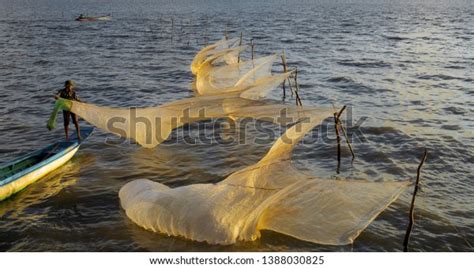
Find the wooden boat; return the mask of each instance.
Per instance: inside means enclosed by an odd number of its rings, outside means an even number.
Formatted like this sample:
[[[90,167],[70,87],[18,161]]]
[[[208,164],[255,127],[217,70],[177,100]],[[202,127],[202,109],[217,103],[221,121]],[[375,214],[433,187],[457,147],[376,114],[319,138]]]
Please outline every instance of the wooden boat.
[[[76,21],[85,22],[102,21],[106,21],[111,20],[111,16],[109,15],[105,16],[94,16],[96,17],[86,16],[88,17],[82,16],[82,17],[80,16],[75,19]]]
[[[93,131],[93,127],[81,127],[81,141],[79,143],[75,134],[71,136],[69,141],[63,141],[57,142],[39,150],[33,152],[0,166],[0,201],[1,201],[20,191],[29,185],[33,183],[64,164],[70,160],[78,150],[81,144]]]

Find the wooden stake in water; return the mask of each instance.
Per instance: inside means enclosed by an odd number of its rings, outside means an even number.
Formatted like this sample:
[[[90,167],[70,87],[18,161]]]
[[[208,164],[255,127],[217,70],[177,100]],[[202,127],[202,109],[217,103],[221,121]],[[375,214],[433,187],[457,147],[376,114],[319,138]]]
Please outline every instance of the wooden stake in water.
[[[414,190],[411,203],[409,215],[409,222],[406,233],[404,241],[404,252],[408,252],[408,246],[410,238],[414,223],[414,207],[416,195],[419,187],[421,168],[425,161],[427,156],[427,149],[425,148],[422,158],[417,170],[417,178],[416,178]]]
[[[346,133],[344,128],[342,125],[340,118],[342,114],[346,108],[346,106],[343,106],[341,110],[339,112],[335,113],[334,112],[334,117],[335,129],[337,141],[337,167],[336,172],[339,173],[340,166],[341,152],[341,147],[340,140],[341,142],[339,128],[340,126],[346,138],[346,142],[347,142],[350,148],[354,158],[354,156],[353,151]]]
[[[334,113],[334,118],[335,130],[337,142],[337,166],[336,173],[339,174],[340,163],[341,155],[340,137],[338,127],[338,122],[337,113]]]
[[[251,58],[253,62],[254,59],[254,48],[253,37],[251,40]]]
[[[352,160],[353,159],[355,158],[355,154],[354,152],[351,144],[346,131],[345,128],[340,120],[339,119],[340,126],[346,140],[346,142],[348,146],[352,156]]]
[[[302,102],[298,92],[299,92],[299,86],[297,80],[298,70],[296,66],[295,71],[294,79],[295,83],[295,88],[294,92],[296,96],[296,105],[302,106]]]
[[[285,57],[285,53],[283,49],[281,57],[283,69],[283,72],[286,73],[287,71],[287,66]],[[283,101],[286,97],[286,80],[288,79],[285,79],[282,84],[283,90]]]
[[[351,144],[345,128],[343,125],[341,119],[340,121],[340,117],[342,113],[346,108],[346,106],[344,106],[341,110],[338,115],[338,123],[343,133],[346,140],[346,142],[352,155],[352,159],[356,158]]]
[[[347,106],[343,106],[339,112],[337,114],[337,118],[339,122],[339,119],[343,112],[345,111],[346,107]]]
[[[243,34],[241,31],[240,36],[239,46],[242,46],[243,38]],[[241,59],[240,52],[238,58],[238,63],[240,63],[240,57]]]

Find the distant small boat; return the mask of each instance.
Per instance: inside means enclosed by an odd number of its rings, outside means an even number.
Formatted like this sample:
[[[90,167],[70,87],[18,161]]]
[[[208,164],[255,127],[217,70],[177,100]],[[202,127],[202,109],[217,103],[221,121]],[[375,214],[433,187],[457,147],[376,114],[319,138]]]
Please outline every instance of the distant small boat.
[[[77,21],[84,22],[101,21],[106,21],[111,20],[111,16],[109,15],[105,16],[80,16],[75,19]]]
[[[0,166],[0,201],[1,201],[20,191],[29,185],[35,182],[49,173],[58,168],[70,160],[78,150],[81,144],[77,139],[77,135],[73,134],[68,142],[64,141],[57,142],[42,149],[33,152]],[[92,127],[83,127],[81,130],[81,142],[85,140],[92,132],[94,128]]]

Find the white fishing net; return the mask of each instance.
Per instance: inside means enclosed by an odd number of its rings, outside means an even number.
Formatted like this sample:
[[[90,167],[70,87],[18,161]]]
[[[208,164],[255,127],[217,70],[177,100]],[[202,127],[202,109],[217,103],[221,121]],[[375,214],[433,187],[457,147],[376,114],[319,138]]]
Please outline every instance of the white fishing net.
[[[157,107],[128,109],[101,107],[90,104],[64,100],[60,100],[48,124],[49,129],[54,127],[56,115],[60,108],[71,111],[95,126],[104,130],[135,141],[144,147],[151,148],[156,146],[168,138],[172,130],[185,124],[212,118],[235,118],[239,116],[256,118],[257,114],[252,114],[253,110],[264,107],[265,101],[253,102],[249,100],[260,100],[287,78],[291,73],[271,75],[271,67],[277,55],[269,56],[249,61],[236,62],[239,54],[245,47],[241,46],[236,46],[238,39],[222,40],[201,50],[194,59],[191,68],[197,77],[197,88],[198,96],[169,103]],[[269,116],[277,116],[282,107],[265,105]]]
[[[206,95],[217,94],[226,92],[239,91],[254,84],[259,83],[260,79],[266,78],[271,76],[272,65],[276,58],[276,54],[270,56],[264,57],[253,60],[244,61],[217,67],[210,68],[206,71],[199,72],[196,76],[196,90],[199,95]]]
[[[269,116],[277,117],[284,105],[270,104],[266,101],[261,99],[271,90],[276,87],[286,78],[288,74],[282,74],[268,77],[241,91],[214,95],[193,97],[171,102],[157,107],[141,108],[114,108],[97,106],[92,104],[61,99],[57,102],[57,106],[48,124],[50,128],[54,128],[57,112],[61,109],[71,111],[91,124],[108,132],[116,134],[122,137],[132,139],[144,147],[152,148],[165,141],[174,129],[189,123],[215,118],[262,117],[256,111],[264,108]],[[290,111],[299,110],[294,108]]]
[[[229,64],[236,63],[238,60],[239,53],[244,50],[247,46],[237,46],[239,39],[232,39],[228,40],[222,39],[224,40],[219,41],[214,44],[207,46],[197,53],[191,64],[191,69],[192,73],[196,75],[200,72],[204,72],[216,65],[223,63]]]
[[[132,181],[121,188],[119,195],[122,206],[130,219],[145,229],[213,244],[230,244],[240,241],[251,241],[260,238],[260,230],[271,230],[303,240],[322,244],[339,245],[351,243],[370,222],[392,202],[396,199],[409,183],[405,182],[373,182],[357,180],[329,180],[319,179],[297,170],[291,163],[291,152],[301,138],[323,119],[333,114],[331,109],[320,109],[305,112],[305,120],[288,129],[284,135],[278,139],[264,158],[255,164],[235,172],[217,184],[196,184],[174,188],[146,179]]]
[[[358,180],[332,180],[320,179],[295,169],[291,161],[291,153],[295,146],[306,134],[323,120],[332,116],[336,110],[331,108],[298,107],[279,104],[262,99],[288,77],[290,73],[271,75],[271,65],[275,59],[274,55],[253,60],[240,62],[238,58],[244,47],[238,46],[236,39],[220,41],[201,50],[193,61],[191,68],[197,79],[198,96],[171,102],[157,107],[143,108],[112,108],[59,99],[47,127],[53,128],[58,111],[62,109],[71,111],[95,126],[104,130],[133,140],[147,148],[155,147],[168,138],[172,130],[185,124],[212,118],[252,118],[271,122],[289,127],[259,162],[235,172],[219,183],[213,184],[196,184],[174,188],[146,179],[136,180],[126,184],[119,192],[121,204],[128,217],[137,224],[149,230],[215,244],[230,244],[239,241],[250,241],[260,238],[260,230],[271,230],[303,240],[322,244],[339,245],[351,243],[372,220],[397,198],[410,182],[374,182]]]
[[[237,46],[239,39],[232,39],[228,40],[222,40],[212,45],[206,47],[197,53],[191,65],[191,70],[196,76],[195,88],[198,95],[209,95],[227,92],[241,91],[247,87],[257,84],[266,80],[260,80],[271,76],[272,63],[276,60],[277,55],[272,55],[251,60],[241,61],[239,57],[241,52],[248,47],[244,46]]]

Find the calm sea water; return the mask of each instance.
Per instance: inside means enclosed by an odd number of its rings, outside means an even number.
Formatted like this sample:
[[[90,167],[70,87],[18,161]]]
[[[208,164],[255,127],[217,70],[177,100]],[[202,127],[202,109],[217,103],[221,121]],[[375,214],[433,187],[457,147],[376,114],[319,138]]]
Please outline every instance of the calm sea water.
[[[422,173],[422,190],[417,197],[415,225],[410,245],[412,251],[472,251],[474,242],[474,165],[474,85],[474,9],[472,1],[368,1],[205,1],[108,1],[64,0],[14,1],[0,0],[0,162],[5,162],[64,137],[61,127],[49,133],[45,125],[53,106],[52,94],[69,78],[76,82],[78,95],[87,102],[117,107],[153,106],[193,95],[189,65],[196,52],[206,44],[220,39],[226,29],[231,37],[243,33],[245,43],[253,38],[257,55],[262,55],[285,50],[290,67],[298,66],[303,103],[307,105],[349,105],[352,116],[348,120],[350,133],[360,133],[353,141],[357,157],[353,163],[344,145],[340,174],[336,174],[335,138],[318,139],[311,137],[293,153],[297,165],[321,177],[345,177],[374,180],[401,180],[413,178],[424,146],[428,148],[429,154]],[[351,246],[335,247],[308,243],[266,230],[260,240],[227,246],[214,246],[146,231],[132,223],[120,208],[117,191],[128,181],[143,177],[174,186],[220,181],[233,171],[260,160],[271,144],[186,144],[185,137],[179,137],[153,150],[144,149],[134,144],[105,142],[110,135],[97,130],[71,162],[0,205],[0,251],[332,251],[401,251],[412,190],[405,193],[370,225]],[[111,14],[113,19],[107,22],[79,23],[72,20],[80,13],[95,15]],[[194,136],[192,127],[185,135]]]

